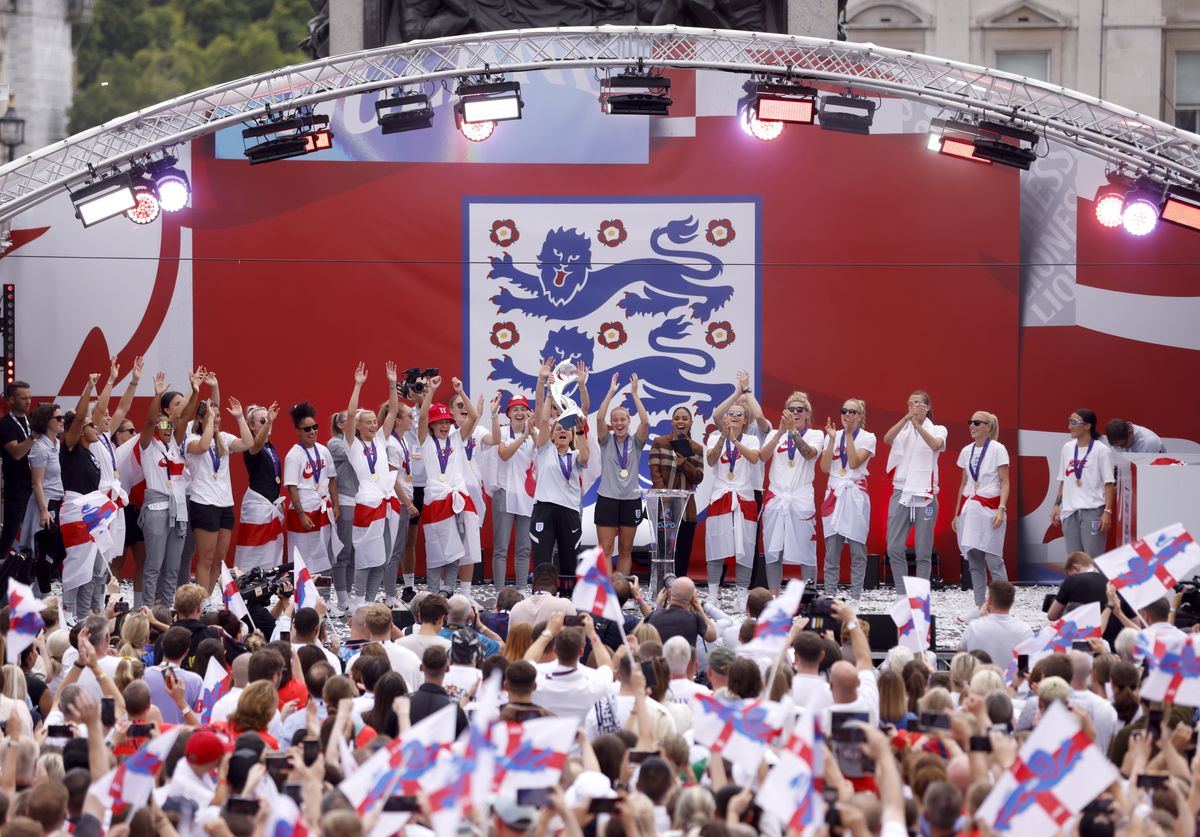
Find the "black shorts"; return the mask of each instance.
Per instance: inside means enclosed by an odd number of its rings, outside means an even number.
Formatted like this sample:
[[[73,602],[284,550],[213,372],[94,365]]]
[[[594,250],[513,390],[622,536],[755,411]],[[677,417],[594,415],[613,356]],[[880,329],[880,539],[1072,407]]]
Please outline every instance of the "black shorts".
[[[410,527],[418,525],[424,505],[424,487],[413,487],[411,492],[413,504],[417,510],[417,514],[410,517],[408,522]]]
[[[641,500],[614,499],[598,495],[593,516],[595,526],[616,527],[638,527],[643,517],[643,505]]]
[[[130,504],[124,506],[125,530],[125,541],[124,546],[127,548],[135,544],[144,542],[144,538],[143,533],[138,524],[138,520],[140,515],[140,507]]]
[[[234,513],[233,506],[219,507],[188,501],[188,510],[190,526],[193,530],[216,532],[220,530],[232,530],[234,523]]]

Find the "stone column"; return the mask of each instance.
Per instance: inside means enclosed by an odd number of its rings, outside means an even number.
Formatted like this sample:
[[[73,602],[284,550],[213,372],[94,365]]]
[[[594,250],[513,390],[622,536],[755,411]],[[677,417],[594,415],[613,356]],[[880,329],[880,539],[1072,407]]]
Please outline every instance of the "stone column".
[[[332,56],[359,51],[364,48],[364,17],[363,0],[329,0],[330,40],[329,54]]]
[[[831,39],[837,39],[837,0],[787,0],[787,32],[793,35]]]

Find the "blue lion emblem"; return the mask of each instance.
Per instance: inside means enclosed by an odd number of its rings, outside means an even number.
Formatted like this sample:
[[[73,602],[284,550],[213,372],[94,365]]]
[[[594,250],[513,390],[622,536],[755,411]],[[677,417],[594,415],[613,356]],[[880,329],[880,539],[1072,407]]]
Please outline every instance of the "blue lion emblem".
[[[663,322],[649,333],[648,342],[652,352],[639,359],[603,369],[593,368],[595,340],[575,327],[565,327],[551,331],[541,351],[541,357],[553,356],[560,361],[584,362],[591,371],[588,378],[589,396],[594,407],[603,399],[613,372],[626,381],[636,372],[643,383],[643,403],[650,414],[667,413],[686,399],[693,399],[698,413],[706,417],[733,391],[733,385],[711,381],[709,374],[717,365],[708,352],[671,344],[687,339],[691,324],[680,315]],[[516,389],[533,392],[537,385],[536,369],[532,373],[518,369],[509,353],[500,358],[491,360],[490,380],[512,384]],[[662,421],[655,432],[668,432],[669,418]]]
[[[655,229],[651,237],[651,249],[663,258],[637,258],[593,270],[590,239],[575,228],[549,230],[537,259],[537,276],[519,269],[508,252],[492,258],[489,278],[508,281],[530,296],[518,297],[505,287],[491,298],[501,314],[516,311],[541,319],[574,320],[594,313],[620,291],[626,291],[618,306],[629,315],[668,315],[678,307],[689,306],[694,317],[703,321],[726,304],[733,295],[733,286],[711,284],[723,271],[723,263],[709,253],[681,248],[696,237],[699,223],[690,216]],[[643,294],[626,289],[642,283]],[[664,237],[679,249],[670,249],[661,242]],[[704,262],[704,267],[687,264],[683,260]]]
[[[101,505],[94,505],[87,503],[82,504],[81,515],[83,521],[90,532],[107,519],[108,515],[106,511],[108,507],[107,504]]]

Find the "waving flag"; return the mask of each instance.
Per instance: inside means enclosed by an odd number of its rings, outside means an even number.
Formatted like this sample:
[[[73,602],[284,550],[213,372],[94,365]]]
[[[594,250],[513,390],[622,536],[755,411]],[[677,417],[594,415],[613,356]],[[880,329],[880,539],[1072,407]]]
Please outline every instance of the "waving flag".
[[[576,584],[573,592],[572,601],[577,611],[613,620],[623,628],[623,618],[620,604],[611,582],[611,572],[608,559],[600,549],[596,547],[581,554],[578,559]]]
[[[905,576],[903,580],[907,594],[906,598],[897,599],[890,610],[890,614],[898,629],[898,644],[911,649],[919,655],[929,650],[931,629],[930,583],[927,579]]]
[[[1121,776],[1117,770],[1091,741],[1074,715],[1060,702],[1054,702],[1046,711],[1009,770],[999,779],[978,811],[978,816],[1000,833],[1050,834],[1058,832],[1068,820]]]
[[[1181,524],[1173,524],[1098,557],[1095,561],[1096,565],[1109,579],[1120,595],[1136,611],[1157,600],[1170,595],[1177,581],[1186,577],[1200,566],[1200,548]]]
[[[224,607],[240,619],[249,620],[249,611],[244,599],[240,592],[229,568],[222,562],[221,567],[220,582]]]
[[[757,621],[753,638],[739,649],[739,654],[750,656],[760,656],[772,659],[777,658],[786,645],[788,635],[791,630],[794,618],[799,610],[805,586],[803,581],[794,579],[789,581],[781,595],[769,601],[763,609]]]
[[[513,794],[517,789],[549,787],[558,783],[569,750],[574,743],[579,724],[577,719],[570,717],[546,717],[519,723],[496,723],[491,729],[491,741],[496,753],[492,793]]]
[[[1145,660],[1150,669],[1148,676],[1142,681],[1140,695],[1143,700],[1154,701],[1168,701],[1185,706],[1200,707],[1200,660],[1197,653],[1197,644],[1200,640],[1200,635],[1193,634],[1184,636],[1156,637],[1153,646],[1146,651]]]
[[[432,771],[422,783],[429,799],[433,830],[438,837],[454,837],[464,816],[485,807],[493,782],[495,762],[495,750],[488,735],[486,726],[472,722],[451,749],[440,759],[436,770]]]
[[[269,807],[269,812],[265,837],[306,837],[310,832],[305,822],[301,811],[292,798],[284,794],[277,794]],[[260,785],[271,784],[259,782]]]
[[[201,694],[196,703],[194,710],[204,724],[210,723],[213,709],[217,702],[231,691],[232,683],[232,675],[213,657],[209,657]]]
[[[391,795],[413,795],[421,789],[419,783],[437,763],[438,754],[450,746],[455,740],[456,722],[455,704],[449,704],[415,724],[403,735],[376,752],[351,775],[342,781],[339,788],[360,815],[367,815]]]
[[[1030,654],[1030,664],[1034,664],[1049,653],[1064,653],[1070,650],[1073,642],[1100,637],[1101,612],[1099,603],[1093,602],[1075,608],[1056,621],[1048,624],[1037,634],[1016,646],[1014,654]]]
[[[320,598],[312,575],[307,567],[299,550],[293,548],[293,581],[295,600],[295,606],[297,610],[303,607],[315,608]]]
[[[67,491],[60,513],[60,528],[66,553],[63,566],[62,586],[64,591],[70,591],[92,581],[95,576],[96,559],[99,554],[109,554],[114,548],[108,529],[118,510],[112,499],[102,492],[94,491],[84,495]]]
[[[753,772],[757,769],[764,753],[771,741],[781,730],[782,714],[778,703],[759,700],[723,700],[712,695],[696,694],[691,701],[694,741]]]
[[[823,757],[822,750],[815,738],[814,717],[810,710],[801,714],[791,735],[778,755],[779,760],[770,771],[756,794],[756,801],[759,806],[775,815],[786,830],[802,831],[807,827],[824,823],[823,774]]]
[[[44,623],[41,613],[45,606],[41,599],[35,597],[30,587],[10,578],[8,584],[9,623],[6,650],[6,663],[18,665],[20,656],[35,640],[44,627]]]
[[[121,811],[126,806],[136,810],[146,805],[159,775],[180,731],[177,725],[153,738],[92,785],[89,791],[108,807]]]

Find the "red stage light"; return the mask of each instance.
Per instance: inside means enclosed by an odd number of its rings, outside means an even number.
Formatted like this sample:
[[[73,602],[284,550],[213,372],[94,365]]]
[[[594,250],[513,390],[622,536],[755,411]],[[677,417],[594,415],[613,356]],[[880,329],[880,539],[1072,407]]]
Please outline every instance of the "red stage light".
[[[952,137],[943,137],[939,151],[945,155],[969,160],[975,162],[991,165],[992,161],[976,156],[975,147],[972,141],[959,139]]]
[[[1115,228],[1121,225],[1124,200],[1124,195],[1118,192],[1108,192],[1097,197],[1095,204],[1095,214],[1098,222],[1103,226],[1109,228]]]
[[[160,205],[157,197],[148,187],[134,187],[135,206],[124,213],[128,219],[139,225],[150,224],[158,218],[160,213]]]
[[[304,134],[306,143],[305,148],[305,153],[311,153],[315,151],[326,150],[333,147],[333,132],[327,129]]]
[[[759,120],[803,124],[810,124],[814,123],[815,109],[814,102],[810,99],[801,99],[780,97],[765,95],[758,95],[756,109]]]
[[[742,122],[743,131],[761,141],[771,141],[778,138],[782,133],[785,123],[775,120],[766,120],[758,117],[754,108],[750,107],[744,112]]]
[[[1195,230],[1200,230],[1200,206],[1180,199],[1173,195],[1169,195],[1161,214],[1161,219],[1165,221]]]
[[[482,142],[488,139],[494,132],[496,125],[495,121],[471,122],[464,122],[460,121],[459,128],[464,137],[473,142]]]

